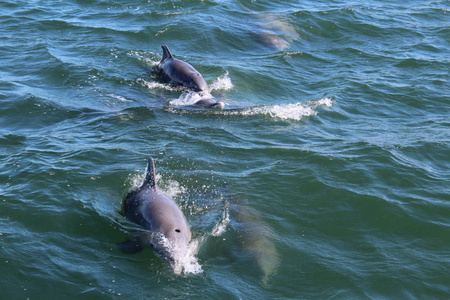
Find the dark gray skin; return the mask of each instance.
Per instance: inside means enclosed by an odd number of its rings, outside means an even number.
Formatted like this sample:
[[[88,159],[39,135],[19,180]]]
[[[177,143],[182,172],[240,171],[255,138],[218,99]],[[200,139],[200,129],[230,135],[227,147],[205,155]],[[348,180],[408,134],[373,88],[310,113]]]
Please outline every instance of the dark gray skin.
[[[162,45],[163,53],[163,57],[158,67],[159,72],[163,80],[175,85],[182,85],[189,89],[199,93],[203,98],[206,94],[205,98],[201,99],[193,105],[208,108],[216,108],[223,109],[225,105],[224,103],[215,101],[214,98],[206,98],[209,94],[207,90],[207,84],[200,73],[193,67],[189,64],[181,60],[174,58],[167,45]]]
[[[145,247],[151,247],[160,255],[168,261],[175,273],[181,273],[180,261],[186,253],[191,237],[191,232],[187,221],[182,211],[174,201],[158,189],[156,185],[154,161],[150,156],[148,162],[147,171],[142,185],[136,190],[129,193],[126,197],[123,205],[125,217],[129,220],[141,226],[145,229],[144,233],[138,235],[136,240],[132,241],[128,241],[118,244],[121,250],[127,253],[135,253],[140,251]]]
[[[171,83],[171,84],[182,85],[192,90],[198,92],[207,90],[207,84],[200,73],[191,65],[181,60],[174,58],[167,45],[162,45],[163,53],[163,57],[159,65],[160,70],[163,78]]]

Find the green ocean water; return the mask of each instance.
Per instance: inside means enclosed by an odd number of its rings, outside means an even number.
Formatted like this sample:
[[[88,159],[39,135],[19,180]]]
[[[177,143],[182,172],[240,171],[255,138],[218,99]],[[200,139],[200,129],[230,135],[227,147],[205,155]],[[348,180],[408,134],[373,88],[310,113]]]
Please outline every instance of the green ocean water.
[[[302,1],[125,1],[91,0],[52,1],[6,1],[0,1],[0,275],[0,299],[448,299],[450,295],[450,83],[450,50],[449,1]],[[182,274],[176,276],[167,264],[149,249],[133,255],[120,252],[115,244],[126,240],[136,228],[121,215],[123,197],[142,180],[148,156],[155,158],[159,186],[180,205],[190,224],[194,240]],[[168,45],[176,57],[192,64],[208,82],[212,96],[226,104],[224,111],[190,107],[196,95],[162,83],[149,72],[161,60],[163,43]]]

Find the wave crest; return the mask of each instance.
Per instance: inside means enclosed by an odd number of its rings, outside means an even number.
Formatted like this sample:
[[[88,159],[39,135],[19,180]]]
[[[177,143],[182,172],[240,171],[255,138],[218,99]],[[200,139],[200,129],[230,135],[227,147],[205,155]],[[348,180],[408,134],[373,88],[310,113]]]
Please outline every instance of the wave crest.
[[[261,106],[251,107],[236,111],[231,111],[227,113],[230,115],[242,115],[246,116],[261,115],[267,115],[271,117],[276,119],[289,120],[293,120],[300,121],[303,117],[315,115],[317,114],[317,108],[321,107],[325,107],[329,108],[333,106],[333,102],[331,98],[323,98],[315,100],[304,103],[299,102],[291,104],[281,104]]]

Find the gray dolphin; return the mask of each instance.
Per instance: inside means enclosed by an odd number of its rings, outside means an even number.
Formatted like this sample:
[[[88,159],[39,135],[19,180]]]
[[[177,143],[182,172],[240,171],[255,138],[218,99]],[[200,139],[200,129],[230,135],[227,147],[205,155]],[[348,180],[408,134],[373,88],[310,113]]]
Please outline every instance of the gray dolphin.
[[[222,101],[217,102],[209,93],[207,89],[207,84],[200,73],[191,65],[181,60],[174,58],[167,45],[162,45],[163,52],[163,56],[157,68],[163,80],[176,85],[182,85],[198,93],[202,98],[192,105],[197,106],[211,108],[218,108],[223,109],[225,105]]]
[[[192,66],[186,62],[178,59],[174,58],[167,45],[162,45],[163,53],[162,59],[159,64],[159,68],[164,79],[172,84],[180,84],[192,90],[197,91],[203,91],[207,89],[207,84],[200,73]]]
[[[181,261],[187,252],[189,243],[191,239],[191,233],[189,225],[183,213],[174,200],[166,195],[157,188],[155,176],[155,168],[153,159],[149,157],[145,178],[141,186],[136,190],[129,193],[125,198],[123,206],[125,217],[129,220],[141,226],[145,229],[133,242],[131,240],[118,244],[119,248],[126,253],[135,253],[140,251],[145,247],[151,247],[161,256],[168,261],[175,273],[181,273]]]
[[[217,102],[212,98],[202,98],[193,105],[196,106],[212,108],[217,108],[222,109],[226,106],[225,105],[222,101]]]
[[[258,268],[261,274],[261,279],[264,286],[269,286],[271,276],[277,273],[280,261],[278,253],[274,242],[275,236],[273,231],[269,225],[264,221],[260,213],[255,209],[246,204],[244,199],[239,199],[240,203],[234,203],[230,205],[231,215],[235,224],[233,224],[240,244],[248,255],[254,261],[254,265]]]

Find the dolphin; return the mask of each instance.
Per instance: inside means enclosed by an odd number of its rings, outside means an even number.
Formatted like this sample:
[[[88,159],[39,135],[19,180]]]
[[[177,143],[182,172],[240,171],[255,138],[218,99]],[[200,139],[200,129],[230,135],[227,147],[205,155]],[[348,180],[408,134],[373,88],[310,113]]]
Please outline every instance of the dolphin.
[[[256,209],[252,208],[241,198],[241,203],[235,203],[230,206],[231,211],[231,215],[234,220],[233,224],[240,244],[253,262],[254,266],[258,269],[261,276],[261,281],[266,288],[270,285],[270,278],[278,272],[279,265],[280,261],[278,252],[275,245],[274,240],[275,236],[271,228],[263,219],[261,215]]]
[[[148,160],[148,164],[144,180],[138,189],[127,194],[123,204],[124,216],[130,221],[139,225],[144,229],[141,233],[137,235],[136,240],[129,240],[117,245],[123,252],[130,253],[135,253],[140,251],[145,247],[153,248],[155,252],[168,262],[175,273],[181,273],[182,260],[188,250],[188,246],[191,239],[191,233],[190,228],[185,216],[177,204],[169,197],[157,188],[155,173],[155,165],[151,156]]]
[[[226,251],[229,246],[230,253],[241,261],[249,264],[245,267],[247,271],[252,272],[256,271],[255,274],[259,274],[262,283],[265,288],[271,286],[271,277],[275,275],[278,271],[280,260],[278,252],[275,243],[276,236],[269,224],[264,221],[261,213],[251,206],[245,198],[234,195],[226,195],[226,198],[230,201],[225,203],[221,221],[212,229],[211,236],[218,237],[224,234],[231,234],[220,240],[228,240],[229,242],[222,245],[221,249]]]
[[[226,106],[225,105],[222,101],[217,102],[212,98],[203,98],[198,101],[194,103],[194,106],[197,106],[211,108],[217,108],[222,109]]]
[[[191,65],[181,60],[174,58],[167,45],[162,45],[163,53],[162,59],[159,64],[159,69],[162,76],[165,80],[170,82],[171,84],[182,85],[188,88],[197,92],[204,91],[207,89],[207,84],[200,73]]]

